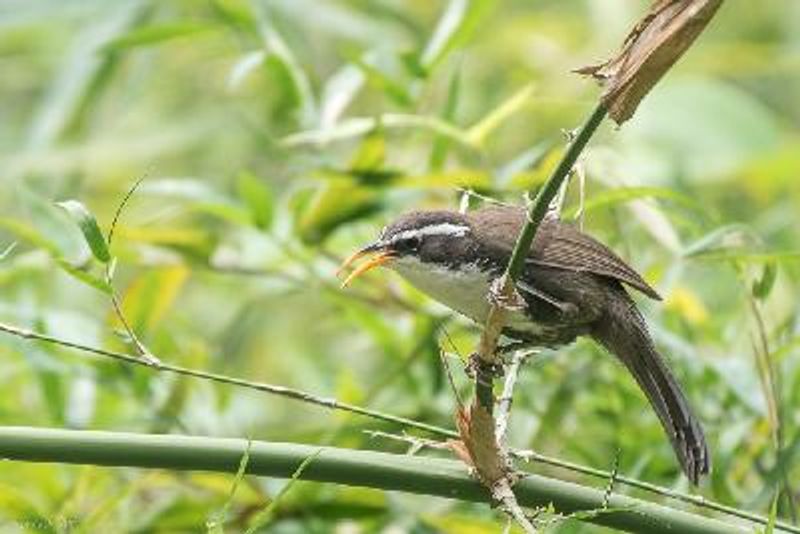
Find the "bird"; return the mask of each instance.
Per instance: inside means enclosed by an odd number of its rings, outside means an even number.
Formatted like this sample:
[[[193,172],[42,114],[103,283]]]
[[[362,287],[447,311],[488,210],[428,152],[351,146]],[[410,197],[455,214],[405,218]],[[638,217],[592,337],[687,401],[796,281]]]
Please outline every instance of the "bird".
[[[631,267],[610,249],[572,224],[550,214],[542,221],[526,256],[522,272],[515,283],[522,305],[508,310],[502,335],[513,343],[556,349],[571,343],[580,336],[588,336],[616,357],[632,375],[654,410],[671,444],[682,470],[694,485],[711,470],[711,459],[703,429],[679,383],[656,348],[644,318],[627,290],[632,289],[659,301],[660,295]],[[492,283],[504,273],[517,238],[526,220],[527,212],[522,206],[490,205],[472,211],[428,210],[405,213],[383,228],[377,239],[349,256],[340,267],[341,274],[363,257],[368,259],[356,267],[341,284],[345,287],[362,274],[378,266],[391,269],[428,296],[477,323],[484,324],[491,305],[488,296]]]

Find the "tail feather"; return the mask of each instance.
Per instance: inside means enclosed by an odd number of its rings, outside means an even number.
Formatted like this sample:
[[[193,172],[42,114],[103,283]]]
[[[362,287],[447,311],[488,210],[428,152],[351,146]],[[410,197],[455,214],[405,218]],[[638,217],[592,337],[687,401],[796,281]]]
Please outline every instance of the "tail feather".
[[[682,468],[692,483],[697,484],[701,475],[709,473],[711,464],[707,445],[703,431],[677,381],[655,348],[647,330],[645,322],[629,295],[621,286],[612,289],[616,294],[610,299],[605,320],[598,321],[591,335],[609,351],[616,355],[632,374],[652,405],[670,440]]]

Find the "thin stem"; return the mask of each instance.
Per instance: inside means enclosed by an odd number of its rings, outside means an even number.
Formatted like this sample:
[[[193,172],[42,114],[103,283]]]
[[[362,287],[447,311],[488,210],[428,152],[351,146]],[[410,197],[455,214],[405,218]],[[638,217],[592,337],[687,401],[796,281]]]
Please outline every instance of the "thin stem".
[[[490,496],[485,487],[471,477],[462,462],[367,451],[282,443],[254,442],[250,444],[246,472],[254,475],[288,478],[294,475],[301,479],[431,495],[467,501],[486,502]],[[1,427],[0,432],[0,457],[13,460],[223,472],[235,473],[248,446],[248,440],[168,435],[157,435],[19,427]],[[709,518],[630,497],[615,495],[609,499],[609,509],[603,510],[604,495],[603,491],[530,473],[513,488],[520,506],[532,507],[552,505],[558,513],[586,512],[587,521],[626,531],[659,534],[679,532],[689,534],[731,534],[748,532],[744,528]],[[312,455],[314,459],[298,474],[298,467]]]
[[[58,345],[122,361],[144,367],[157,372],[165,372],[204,379],[219,383],[260,391],[325,407],[349,412],[426,431],[432,433],[450,437],[458,437],[457,433],[440,427],[338,401],[332,398],[321,397],[295,389],[261,382],[256,382],[200,370],[164,363],[154,366],[142,358],[122,353],[89,346],[6,324],[0,322],[0,331],[20,337]]]

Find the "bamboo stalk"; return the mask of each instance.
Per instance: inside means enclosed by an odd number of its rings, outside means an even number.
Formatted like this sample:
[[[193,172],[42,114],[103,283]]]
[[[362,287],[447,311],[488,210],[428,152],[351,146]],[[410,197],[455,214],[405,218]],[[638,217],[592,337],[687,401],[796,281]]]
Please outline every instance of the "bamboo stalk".
[[[22,427],[0,427],[0,457],[11,460],[133,467],[211,471],[235,473],[248,444],[247,440],[237,439]],[[251,442],[246,470],[249,474],[289,479],[306,459],[317,454],[301,473],[301,479],[437,496],[467,501],[489,501],[489,492],[470,476],[462,462],[377,452],[285,443]],[[611,496],[608,509],[603,510],[603,491],[530,473],[513,488],[520,505],[529,507],[553,505],[558,513],[589,512],[583,520],[626,531],[653,534],[737,534],[751,531],[744,527],[638,499],[617,495]]]

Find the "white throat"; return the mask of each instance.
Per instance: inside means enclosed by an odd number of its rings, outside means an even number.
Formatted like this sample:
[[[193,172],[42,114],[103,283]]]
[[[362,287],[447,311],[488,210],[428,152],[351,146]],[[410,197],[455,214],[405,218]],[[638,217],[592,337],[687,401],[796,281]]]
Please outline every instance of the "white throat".
[[[386,266],[394,270],[415,287],[440,303],[479,323],[484,323],[490,307],[487,298],[490,281],[490,277],[475,265],[462,266],[458,271],[441,266],[426,264],[414,257],[404,256],[391,261]],[[541,327],[530,321],[521,311],[509,314],[507,325],[517,330],[539,332]]]

